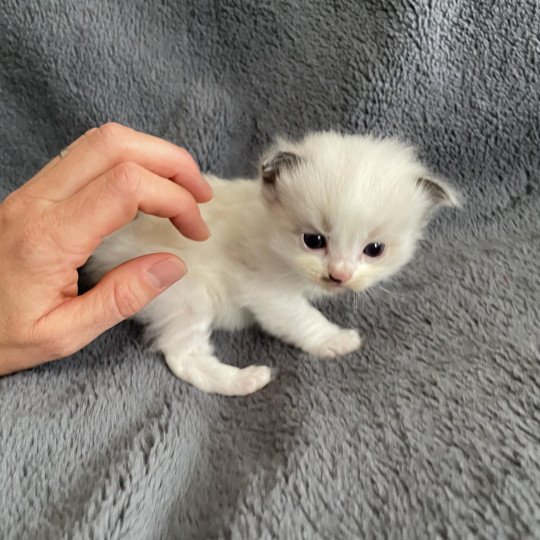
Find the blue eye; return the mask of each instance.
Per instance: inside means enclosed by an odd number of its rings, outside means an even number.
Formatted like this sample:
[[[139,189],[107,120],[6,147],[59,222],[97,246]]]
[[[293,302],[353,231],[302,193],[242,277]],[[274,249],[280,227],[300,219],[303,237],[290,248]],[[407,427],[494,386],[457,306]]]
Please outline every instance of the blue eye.
[[[326,239],[323,235],[317,234],[309,234],[305,233],[303,237],[304,244],[310,249],[321,249],[325,247],[327,243]]]
[[[363,251],[363,253],[372,258],[380,256],[383,252],[385,247],[385,245],[381,243],[371,243],[367,245],[366,245]]]

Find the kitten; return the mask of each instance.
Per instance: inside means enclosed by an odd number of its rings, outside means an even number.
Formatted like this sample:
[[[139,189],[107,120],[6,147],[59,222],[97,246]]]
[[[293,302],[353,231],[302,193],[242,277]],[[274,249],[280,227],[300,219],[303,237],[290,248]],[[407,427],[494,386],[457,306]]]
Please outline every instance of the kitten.
[[[341,328],[326,319],[308,300],[318,295],[362,290],[394,274],[410,260],[416,243],[429,216],[437,206],[457,206],[457,196],[447,184],[432,177],[416,157],[412,149],[393,139],[387,140],[325,132],[310,134],[296,144],[280,139],[264,156],[259,180],[223,180],[207,175],[215,195],[211,202],[201,206],[202,215],[212,231],[211,239],[201,244],[182,237],[168,220],[142,214],[122,229],[106,238],[86,267],[94,281],[114,267],[131,258],[158,251],[174,253],[184,260],[189,270],[186,276],[151,302],[136,318],[146,324],[149,336],[176,376],[207,392],[229,395],[247,395],[270,383],[272,373],[269,367],[255,365],[242,369],[221,363],[215,355],[210,340],[212,328],[237,329],[256,321],[269,333],[314,355],[332,358],[355,350],[362,344],[357,330]]]

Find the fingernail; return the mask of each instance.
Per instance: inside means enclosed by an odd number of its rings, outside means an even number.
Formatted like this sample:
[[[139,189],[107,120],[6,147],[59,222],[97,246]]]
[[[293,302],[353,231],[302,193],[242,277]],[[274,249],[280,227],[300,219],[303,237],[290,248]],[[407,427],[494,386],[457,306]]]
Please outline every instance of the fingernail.
[[[207,239],[211,236],[211,232],[209,227],[208,226],[205,222],[203,222],[204,228],[205,226],[205,231],[206,239]]]
[[[174,258],[162,260],[147,269],[146,273],[151,284],[158,288],[164,288],[169,286],[177,281],[186,274],[187,270],[186,266],[178,259]]]
[[[211,199],[213,196],[213,190],[211,186],[207,180],[203,178],[204,182],[206,185],[207,190],[206,188],[208,198]]]
[[[207,180],[201,175],[199,180],[202,188],[202,193],[198,193],[197,201],[200,205],[208,202],[212,199],[214,194],[211,186]]]

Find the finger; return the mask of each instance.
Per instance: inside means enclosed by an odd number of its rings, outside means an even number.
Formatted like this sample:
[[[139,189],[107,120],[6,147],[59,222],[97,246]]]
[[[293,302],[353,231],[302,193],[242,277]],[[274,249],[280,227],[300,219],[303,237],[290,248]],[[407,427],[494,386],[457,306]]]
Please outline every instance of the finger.
[[[169,178],[189,191],[197,202],[207,202],[212,197],[212,191],[207,181],[203,178],[197,165],[191,155],[184,149],[163,139],[139,132],[116,123],[109,123],[84,135],[69,149],[65,155],[54,160],[54,166],[43,173],[39,173],[28,184],[35,195],[52,200],[59,200],[69,197],[95,179],[122,162],[133,161],[162,177]]]
[[[80,137],[73,142],[67,147],[61,151],[58,155],[46,164],[31,180],[26,183],[26,185],[31,185],[36,182],[38,178],[44,175],[56,166],[63,158],[62,154],[66,155],[71,151],[82,143],[85,139],[85,137],[89,135],[99,128],[92,128],[87,131]]]
[[[64,337],[58,352],[57,357],[70,355],[116,324],[134,315],[156,297],[186,274],[187,270],[185,264],[175,256],[164,253],[157,253],[136,258],[125,263],[108,272],[97,285],[83,295],[67,300],[39,322],[43,327],[51,329],[51,334],[58,334],[57,329],[61,329]]]
[[[202,218],[195,200],[188,191],[167,179],[162,178],[134,163],[122,163],[68,199],[51,207],[48,211],[54,227],[57,242],[64,246],[68,238],[71,248],[76,244],[88,250],[93,250],[103,238],[133,220],[139,210],[159,217],[170,218],[173,223],[185,236],[194,240],[206,240],[209,235],[209,230]]]

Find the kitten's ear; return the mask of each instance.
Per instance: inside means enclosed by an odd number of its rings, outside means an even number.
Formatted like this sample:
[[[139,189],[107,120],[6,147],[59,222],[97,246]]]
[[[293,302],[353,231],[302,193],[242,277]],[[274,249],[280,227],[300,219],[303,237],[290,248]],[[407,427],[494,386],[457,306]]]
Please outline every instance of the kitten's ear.
[[[447,184],[443,180],[432,178],[422,177],[417,180],[417,186],[427,194],[432,203],[432,207],[446,206],[451,207],[460,207],[460,202],[458,194]]]
[[[272,186],[275,184],[280,172],[285,168],[292,168],[296,166],[300,160],[299,156],[289,151],[277,151],[264,158],[262,165],[262,178],[265,185]]]

